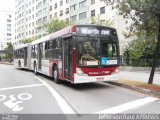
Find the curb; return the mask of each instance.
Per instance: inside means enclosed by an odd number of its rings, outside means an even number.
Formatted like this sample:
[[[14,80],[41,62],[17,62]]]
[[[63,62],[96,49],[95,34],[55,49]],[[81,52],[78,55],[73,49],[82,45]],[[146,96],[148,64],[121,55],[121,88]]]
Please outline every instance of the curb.
[[[157,92],[146,89],[134,86],[126,85],[124,84],[111,81],[107,82],[106,83],[118,86],[129,89],[142,93],[153,96],[159,98],[160,98],[160,92]]]
[[[13,63],[10,63],[0,62],[0,64],[11,65],[13,65]]]

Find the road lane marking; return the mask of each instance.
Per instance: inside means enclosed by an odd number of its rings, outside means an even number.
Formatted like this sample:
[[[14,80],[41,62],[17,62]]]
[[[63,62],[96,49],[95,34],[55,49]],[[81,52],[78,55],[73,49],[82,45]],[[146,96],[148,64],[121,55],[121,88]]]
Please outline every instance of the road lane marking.
[[[4,105],[9,108],[13,111],[18,112],[18,111],[22,111],[24,108],[22,104],[23,103],[25,103],[23,102],[32,98],[32,95],[28,93],[22,93],[18,95],[11,94],[13,95],[5,96],[7,95],[0,95],[1,99],[0,98],[0,102],[3,102]]]
[[[145,97],[145,98],[140,99],[126,103],[118,106],[114,107],[104,110],[98,112],[95,114],[116,114],[129,110],[134,108],[139,107],[148,103],[158,100],[158,98],[149,97]]]
[[[0,88],[0,91],[7,90],[15,89],[26,88],[31,87],[44,86],[44,84],[35,84],[31,85],[21,86],[12,87],[2,88]]]
[[[70,107],[70,106],[61,96],[56,90],[45,81],[41,79],[38,77],[36,77],[37,79],[38,80],[44,84],[48,89],[56,100],[61,109],[64,113],[65,114],[75,114],[74,110]]]

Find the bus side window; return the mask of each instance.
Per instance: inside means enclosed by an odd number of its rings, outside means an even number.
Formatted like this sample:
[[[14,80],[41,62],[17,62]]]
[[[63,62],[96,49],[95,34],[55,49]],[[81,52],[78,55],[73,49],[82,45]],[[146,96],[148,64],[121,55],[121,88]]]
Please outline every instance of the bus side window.
[[[53,49],[57,48],[56,47],[56,40],[53,40]]]
[[[62,46],[62,38],[58,38],[56,41],[58,42],[56,42],[57,44],[57,48],[61,48]]]

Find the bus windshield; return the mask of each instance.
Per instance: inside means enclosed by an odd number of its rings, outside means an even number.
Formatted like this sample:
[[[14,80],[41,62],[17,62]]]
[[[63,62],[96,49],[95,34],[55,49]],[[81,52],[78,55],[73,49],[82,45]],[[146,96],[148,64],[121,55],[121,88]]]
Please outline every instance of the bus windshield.
[[[112,42],[114,41],[110,38],[97,38],[91,37],[93,38],[87,37],[78,37],[77,51],[78,57],[78,65],[83,66],[96,66],[101,65],[105,66],[110,65],[118,65],[118,41],[116,42]]]

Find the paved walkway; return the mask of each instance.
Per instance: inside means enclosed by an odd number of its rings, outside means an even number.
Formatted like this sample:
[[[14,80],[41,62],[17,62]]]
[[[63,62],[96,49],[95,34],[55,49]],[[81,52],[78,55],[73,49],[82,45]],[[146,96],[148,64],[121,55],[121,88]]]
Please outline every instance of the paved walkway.
[[[141,82],[148,83],[148,80],[150,75],[150,71],[131,71],[133,72],[129,71],[131,72],[125,71],[120,71],[119,75],[119,79],[131,80]],[[160,73],[159,72],[155,72],[153,83],[153,84],[157,84],[160,85]]]

